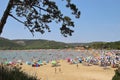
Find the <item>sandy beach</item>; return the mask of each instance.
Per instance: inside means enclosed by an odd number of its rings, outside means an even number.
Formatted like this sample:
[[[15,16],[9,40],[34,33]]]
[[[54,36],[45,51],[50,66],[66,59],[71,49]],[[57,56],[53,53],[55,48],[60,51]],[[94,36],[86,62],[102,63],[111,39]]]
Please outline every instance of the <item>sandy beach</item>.
[[[24,64],[19,66],[21,66],[23,71],[30,75],[35,76],[40,80],[112,80],[112,78],[115,74],[115,71],[113,71],[117,68],[111,68],[113,67],[113,61],[119,61],[120,57],[119,57],[115,55],[116,51],[98,51],[100,50],[83,51],[65,50],[40,50],[36,51],[11,51],[11,53],[8,52],[10,51],[1,51],[1,53],[0,53],[2,57],[1,60],[2,58],[1,63],[2,61],[5,65],[9,64],[13,65],[17,63],[22,61],[23,63]],[[61,66],[53,67],[52,68],[52,63],[49,61],[53,61],[54,60],[59,60],[59,65]],[[46,65],[42,65],[43,66],[37,67],[32,67],[32,65],[37,64],[37,65],[42,63],[44,64],[44,60],[46,63]],[[91,64],[90,66],[82,64],[87,63]],[[110,65],[106,62],[110,61],[111,63]],[[70,61],[68,64],[68,60],[70,59]],[[81,64],[80,61],[83,60],[83,61]],[[99,62],[101,62],[101,67],[99,63]],[[78,62],[78,66],[77,68],[77,64]],[[73,62],[72,63],[72,64],[69,63]],[[6,54],[1,54],[4,53]],[[107,68],[104,67],[106,66]],[[77,58],[77,62],[76,60]],[[103,64],[104,62],[104,66]],[[50,63],[47,63],[48,62]],[[112,67],[111,66],[112,64]]]
[[[51,66],[51,63],[49,63],[49,64],[38,67],[32,67],[29,65],[23,64],[22,66],[22,70],[26,72],[30,75],[34,75],[32,76],[36,75],[38,79],[43,80],[112,80],[113,75],[114,77],[115,71],[114,73],[115,68],[111,68],[110,66],[105,69],[104,68],[97,65],[87,66],[84,65],[79,63],[78,66],[78,68],[76,64],[70,64],[66,62],[68,61],[64,60],[61,60],[59,64],[60,64],[60,66],[54,67]],[[55,73],[55,69],[56,67],[56,71]],[[61,70],[61,71],[59,70],[60,68]]]

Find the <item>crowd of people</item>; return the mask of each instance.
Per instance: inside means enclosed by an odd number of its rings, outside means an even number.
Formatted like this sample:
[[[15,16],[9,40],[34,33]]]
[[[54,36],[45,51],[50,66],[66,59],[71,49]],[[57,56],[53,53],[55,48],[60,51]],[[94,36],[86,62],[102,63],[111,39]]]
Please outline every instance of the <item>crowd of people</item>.
[[[20,59],[16,60],[8,61],[7,58],[1,61],[2,64],[11,65],[13,65],[17,63],[18,64],[22,64],[22,62],[24,62],[29,65],[33,65],[35,68],[36,66],[39,67],[41,65],[46,64],[50,62],[54,61],[54,63],[51,64],[58,64],[57,63],[57,61],[62,59],[63,60],[67,60],[68,63],[72,64],[76,64],[81,63],[87,65],[97,65],[105,67],[110,66],[113,68],[119,67],[120,65],[120,53],[119,53],[120,51],[118,50],[108,50],[110,51],[106,50],[96,50],[90,51],[86,50],[88,51],[80,51],[76,53],[80,53],[76,55],[73,53],[69,54],[65,54],[64,52],[66,51],[62,51],[63,53],[61,54],[62,53],[56,54],[51,54],[47,53],[49,54],[45,57],[53,56],[48,60],[48,58],[46,62],[45,60],[46,58],[37,57],[37,58],[33,56],[32,57],[31,55],[32,59],[31,61],[25,61],[22,57],[21,61]],[[89,52],[89,56],[88,54]],[[15,57],[14,59],[16,59]],[[94,55],[95,54],[97,55]],[[55,62],[56,61],[56,63]]]

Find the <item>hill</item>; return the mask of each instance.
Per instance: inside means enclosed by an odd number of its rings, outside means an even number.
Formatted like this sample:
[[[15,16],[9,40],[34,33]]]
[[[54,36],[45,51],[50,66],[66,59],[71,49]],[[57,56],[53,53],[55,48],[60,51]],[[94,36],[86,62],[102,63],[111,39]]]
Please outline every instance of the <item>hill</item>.
[[[15,43],[13,41],[0,37],[0,49],[4,50],[5,49],[22,49],[23,46]]]
[[[97,42],[83,43],[70,43],[70,45],[74,47],[78,46],[82,46],[87,49],[89,48],[98,49],[116,49],[120,50],[120,41],[117,41],[113,42]]]
[[[120,41],[116,41],[114,42],[94,42],[89,45],[91,48],[98,49],[120,49]]]
[[[24,45],[24,48],[29,49],[61,49],[65,48],[69,46],[70,45],[62,42],[51,41],[49,40],[35,39],[37,40],[12,40],[15,42],[19,44]]]
[[[34,40],[23,39],[19,40],[11,40],[3,38],[0,37],[0,50],[9,49],[61,49],[71,47],[70,45],[62,42],[59,42],[47,40],[38,39]]]
[[[60,49],[71,48],[75,48],[77,46],[82,46],[86,48],[101,49],[120,49],[120,41],[110,42],[97,42],[83,43],[66,43],[54,41],[39,39],[34,40],[30,39],[31,40],[27,39],[15,40],[11,40],[3,38],[0,37],[0,50],[9,49]]]

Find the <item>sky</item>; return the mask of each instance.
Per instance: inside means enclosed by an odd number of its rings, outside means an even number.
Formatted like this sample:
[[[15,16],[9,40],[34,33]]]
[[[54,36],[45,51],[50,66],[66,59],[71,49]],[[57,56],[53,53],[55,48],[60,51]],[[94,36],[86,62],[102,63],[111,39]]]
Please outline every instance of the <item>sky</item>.
[[[59,25],[57,25],[54,23],[52,23],[50,24],[51,28],[52,31],[50,33],[46,32],[45,34],[35,33],[35,36],[32,36],[32,35],[24,25],[18,22],[12,18],[10,16],[7,21],[7,22],[4,27],[3,32],[0,36],[6,38],[11,39],[9,40],[18,39],[42,39],[58,41],[68,43],[83,43],[99,41],[111,42],[118,41],[120,40],[120,0],[72,0],[77,6],[81,13],[80,19],[76,19],[71,15],[69,13],[66,9],[62,7],[64,3],[59,2],[62,0],[58,0],[57,3],[64,14],[68,16],[71,16],[74,22],[75,22],[75,27],[72,29],[75,31],[72,36],[65,37],[60,34]],[[6,7],[8,2],[8,0],[2,0],[2,2],[0,2],[0,20]]]

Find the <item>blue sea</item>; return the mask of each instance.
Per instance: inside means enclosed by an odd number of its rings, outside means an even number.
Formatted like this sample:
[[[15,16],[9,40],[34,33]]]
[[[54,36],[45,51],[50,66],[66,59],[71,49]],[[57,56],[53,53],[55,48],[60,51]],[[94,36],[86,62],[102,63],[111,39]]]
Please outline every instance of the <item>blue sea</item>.
[[[76,58],[78,56],[87,56],[92,54],[90,54],[86,55],[85,52],[83,52],[72,50],[67,50],[53,49],[47,49],[49,50],[43,49],[39,49],[41,50],[0,50],[0,62],[2,62],[5,58],[8,62],[9,61],[17,60],[30,61],[34,58],[34,59],[38,59],[43,61],[56,60],[70,58]]]

